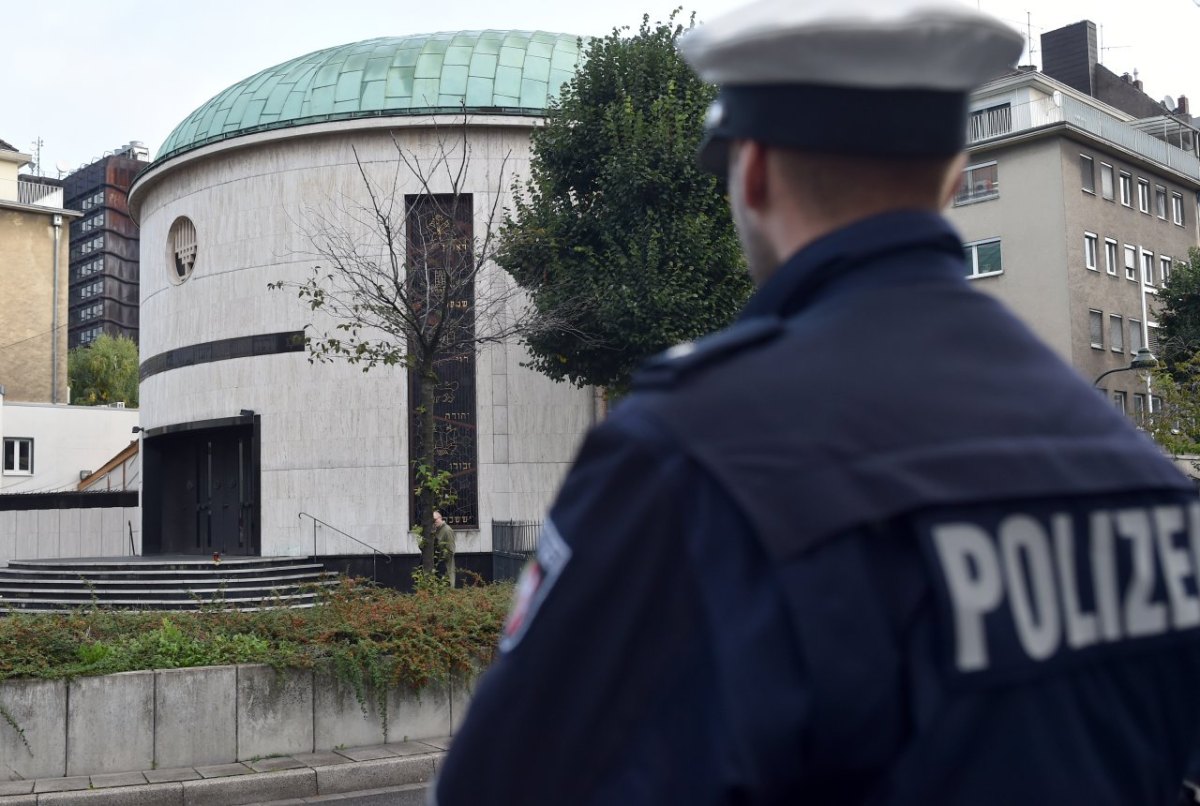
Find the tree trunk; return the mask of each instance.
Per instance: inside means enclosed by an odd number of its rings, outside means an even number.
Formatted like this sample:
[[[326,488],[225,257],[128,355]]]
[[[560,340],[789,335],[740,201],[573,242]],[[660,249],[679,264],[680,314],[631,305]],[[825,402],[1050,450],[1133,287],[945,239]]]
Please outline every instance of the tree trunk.
[[[420,426],[422,450],[417,459],[418,464],[424,464],[432,473],[436,474],[438,467],[435,442],[435,428],[434,407],[436,388],[436,376],[430,362],[422,362],[419,373],[421,379],[420,392]],[[423,535],[425,539],[422,551],[422,569],[427,574],[434,574],[436,546],[434,542],[433,511],[437,505],[432,490],[424,487],[418,495],[419,516]]]

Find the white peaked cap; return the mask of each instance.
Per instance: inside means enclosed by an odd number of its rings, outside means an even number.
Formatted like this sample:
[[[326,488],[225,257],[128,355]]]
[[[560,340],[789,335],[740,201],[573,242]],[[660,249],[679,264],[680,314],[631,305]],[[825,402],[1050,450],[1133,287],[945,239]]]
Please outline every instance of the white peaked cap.
[[[679,42],[680,52],[704,81],[721,85],[768,84],[808,84],[869,89],[906,88],[966,92],[1013,68],[1023,48],[1023,35],[1001,21],[951,0],[760,0],[686,33]]]

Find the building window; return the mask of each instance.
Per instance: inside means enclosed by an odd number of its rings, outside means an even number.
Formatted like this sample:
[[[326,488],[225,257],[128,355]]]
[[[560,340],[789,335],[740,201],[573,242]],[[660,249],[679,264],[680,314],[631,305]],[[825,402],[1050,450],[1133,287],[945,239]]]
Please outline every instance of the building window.
[[[1101,162],[1101,167],[1100,172],[1102,197],[1110,201],[1114,199],[1114,174],[1112,166]]]
[[[1132,245],[1125,245],[1124,250],[1124,261],[1127,280],[1136,281],[1136,248]]]
[[[1152,323],[1147,323],[1147,330],[1148,342],[1147,346],[1151,353],[1156,356],[1160,354],[1159,325]]]
[[[188,279],[193,271],[197,257],[197,236],[195,227],[192,221],[185,217],[179,217],[173,223],[169,231],[168,244],[170,253],[169,260],[174,269],[173,279],[178,283]]]
[[[1089,312],[1089,323],[1090,341],[1091,347],[1098,349],[1103,349],[1103,315],[1102,311],[1091,309]]]
[[[1172,211],[1174,223],[1181,226],[1184,224],[1183,201],[1182,195],[1177,193],[1172,193]]]
[[[103,279],[99,279],[88,284],[80,288],[80,298],[84,299],[102,294],[104,289],[104,283]]]
[[[1098,239],[1097,235],[1093,233],[1085,232],[1084,237],[1084,247],[1085,267],[1090,270],[1094,271],[1098,270]]]
[[[966,261],[966,274],[968,278],[994,275],[1002,273],[1001,244],[1000,239],[992,239],[964,244],[964,249]]]
[[[1153,286],[1154,284],[1154,253],[1143,250],[1141,254],[1142,260],[1142,280],[1143,284]]]
[[[1012,129],[1011,116],[1011,107],[1008,102],[998,105],[975,111],[970,114],[968,126],[968,138],[972,142],[1009,133]]]
[[[1155,191],[1155,205],[1156,213],[1158,217],[1165,220],[1167,215],[1167,196],[1165,187],[1156,184]]]
[[[1119,315],[1110,315],[1109,337],[1111,350],[1122,354],[1124,350],[1123,327],[1123,318]]]
[[[1086,192],[1095,194],[1095,181],[1094,162],[1092,157],[1080,154],[1080,159],[1081,179],[1082,189]]]
[[[1143,393],[1134,393],[1134,417],[1137,423],[1141,424],[1145,422],[1146,414],[1146,395]]]
[[[1106,270],[1109,275],[1115,276],[1117,273],[1118,260],[1117,253],[1117,241],[1106,237],[1105,242]]]
[[[1149,214],[1150,210],[1150,198],[1149,185],[1147,181],[1139,178],[1138,183],[1138,194],[1139,208],[1141,212]]]
[[[1136,355],[1143,345],[1143,334],[1141,321],[1134,319],[1129,319],[1130,339],[1130,353]]]
[[[85,322],[92,319],[101,317],[103,313],[103,302],[97,302],[84,307],[78,310],[78,321]]]
[[[1125,206],[1129,207],[1132,203],[1132,179],[1130,174],[1121,171],[1119,178],[1119,183],[1121,203]]]
[[[10,475],[33,475],[33,438],[4,438],[4,460],[3,473]]]
[[[1172,259],[1167,256],[1160,256],[1159,260],[1160,274],[1160,284],[1165,287],[1169,281],[1172,267]]]
[[[1156,395],[1151,395],[1149,399],[1150,405],[1150,414],[1153,416],[1162,412],[1163,405],[1163,401],[1161,397]]]
[[[1113,402],[1116,409],[1123,414],[1127,413],[1126,393],[1123,391],[1117,391],[1113,393]]]
[[[955,205],[995,198],[999,197],[998,184],[998,167],[996,161],[969,166],[964,169],[959,187],[954,200]]]

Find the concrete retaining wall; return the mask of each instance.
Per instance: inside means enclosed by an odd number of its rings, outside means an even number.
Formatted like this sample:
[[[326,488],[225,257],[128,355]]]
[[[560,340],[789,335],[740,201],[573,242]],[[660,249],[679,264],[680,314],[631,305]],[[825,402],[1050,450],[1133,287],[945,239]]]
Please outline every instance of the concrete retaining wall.
[[[416,692],[393,690],[387,692],[387,731],[374,693],[369,691],[365,715],[351,688],[327,673],[297,670],[278,672],[261,664],[134,672],[64,681],[0,681],[0,780],[72,776],[227,763],[280,755],[326,751],[339,747],[450,736],[464,714],[474,681],[457,681]]]
[[[27,560],[84,557],[116,557],[129,555],[135,550],[140,553],[140,509],[135,507],[107,507],[99,508],[30,509],[26,510],[0,509],[0,564],[9,560]],[[130,546],[129,526],[132,522],[135,547]]]

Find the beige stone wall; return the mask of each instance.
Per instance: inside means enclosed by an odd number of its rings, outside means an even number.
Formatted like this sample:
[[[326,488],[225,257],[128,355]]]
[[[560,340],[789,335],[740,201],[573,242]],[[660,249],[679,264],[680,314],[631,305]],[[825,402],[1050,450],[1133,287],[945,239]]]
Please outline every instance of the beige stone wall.
[[[59,331],[53,334],[53,255],[54,233],[50,213],[0,207],[0,385],[4,385],[7,401],[48,402],[52,400],[52,362],[57,364],[58,402],[67,403],[67,338],[68,242],[66,221],[61,228],[59,251],[59,270],[57,296]],[[57,342],[57,360],[53,359]]]
[[[1129,331],[1135,322],[1156,322],[1157,290],[1162,284],[1161,259],[1186,260],[1189,247],[1196,245],[1195,232],[1186,217],[1183,225],[1175,225],[1171,213],[1170,196],[1177,193],[1186,200],[1195,196],[1193,190],[1171,175],[1130,160],[1114,149],[1107,149],[1060,139],[1068,266],[1072,298],[1071,319],[1074,365],[1091,379],[1108,370],[1128,366],[1135,343]],[[1129,394],[1146,392],[1145,382],[1132,372],[1113,375],[1104,384],[1109,391],[1124,390]],[[1102,311],[1104,326],[1102,346],[1098,348],[1091,344],[1088,313],[1092,310]],[[1082,154],[1093,158],[1096,188],[1094,193],[1082,189],[1080,163]],[[1093,271],[1085,267],[1084,234],[1095,234],[1098,246],[1097,265]],[[1102,166],[1112,166],[1114,181],[1114,199],[1104,198],[1101,176]],[[1139,207],[1138,181],[1146,181],[1151,199],[1148,213]],[[1120,192],[1120,174],[1128,174],[1131,186],[1131,205],[1123,205]],[[1124,264],[1125,246],[1133,247],[1136,270],[1133,278],[1128,278]],[[1161,186],[1167,194],[1166,216],[1160,217],[1155,204],[1155,190]],[[1117,264],[1111,271],[1106,258],[1105,243],[1110,240],[1116,244]],[[1152,257],[1152,273],[1143,279],[1141,265],[1143,253]],[[1114,329],[1121,333],[1114,339]],[[1143,310],[1143,293],[1147,303]]]
[[[1072,361],[1072,337],[1069,315],[1069,289],[1066,271],[1065,218],[1060,150],[1056,140],[1046,139],[979,150],[968,157],[970,166],[995,162],[998,168],[999,196],[950,208],[946,213],[967,243],[998,238],[1001,242],[1003,274],[972,279],[972,286],[1001,300],[1065,360]]]

